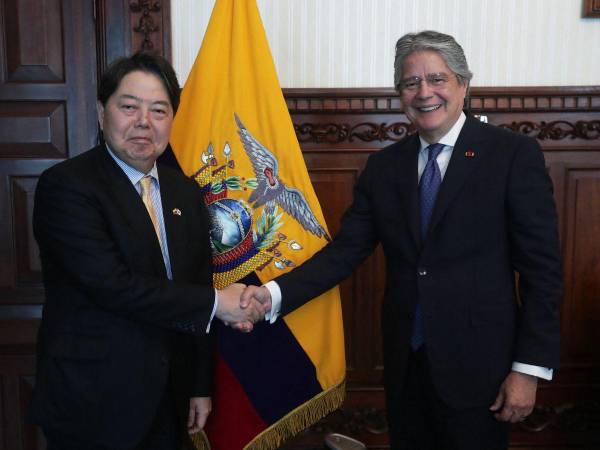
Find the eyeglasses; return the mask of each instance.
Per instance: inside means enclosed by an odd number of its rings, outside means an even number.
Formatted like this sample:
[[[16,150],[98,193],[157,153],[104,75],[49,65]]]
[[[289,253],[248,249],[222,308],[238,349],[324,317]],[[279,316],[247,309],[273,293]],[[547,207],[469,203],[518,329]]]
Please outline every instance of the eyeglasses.
[[[427,84],[431,87],[444,87],[448,83],[449,79],[448,75],[444,73],[426,74],[425,80]],[[421,77],[415,76],[400,81],[399,86],[399,90],[415,91],[419,89],[423,80]]]

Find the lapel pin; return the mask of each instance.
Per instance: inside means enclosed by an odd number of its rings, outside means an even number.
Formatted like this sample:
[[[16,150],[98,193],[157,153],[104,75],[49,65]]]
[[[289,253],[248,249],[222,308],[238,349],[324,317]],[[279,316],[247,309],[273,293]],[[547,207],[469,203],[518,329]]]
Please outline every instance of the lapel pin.
[[[465,157],[471,158],[475,156],[475,152],[470,150],[465,152]]]
[[[181,210],[177,208],[175,208],[172,210],[172,214],[174,215],[181,216],[182,214]]]

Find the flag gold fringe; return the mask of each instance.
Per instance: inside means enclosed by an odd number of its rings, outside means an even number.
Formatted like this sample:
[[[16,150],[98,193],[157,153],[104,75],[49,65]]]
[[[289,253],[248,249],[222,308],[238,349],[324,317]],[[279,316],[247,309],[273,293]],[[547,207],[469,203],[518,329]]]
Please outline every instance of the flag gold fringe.
[[[194,434],[190,436],[190,437],[195,449],[200,450],[210,450],[211,448],[207,437],[204,431],[200,431],[200,432]]]
[[[275,450],[287,440],[341,406],[345,397],[345,379],[341,383],[314,397],[290,412],[281,419],[262,432],[246,445],[243,450]],[[197,450],[210,450],[210,445],[204,431],[191,436],[192,440]]]
[[[345,379],[340,384],[314,397],[290,412],[285,416],[258,435],[244,447],[244,450],[273,450],[278,448],[285,441],[319,420],[331,412],[340,407],[344,400],[345,396]]]

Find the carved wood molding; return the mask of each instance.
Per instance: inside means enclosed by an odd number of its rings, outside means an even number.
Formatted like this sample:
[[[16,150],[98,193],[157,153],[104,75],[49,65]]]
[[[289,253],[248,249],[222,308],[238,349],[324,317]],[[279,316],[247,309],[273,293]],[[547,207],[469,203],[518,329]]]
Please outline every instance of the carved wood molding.
[[[547,140],[559,141],[565,139],[569,139],[600,140],[600,120],[568,122],[568,121],[561,120],[549,122],[542,121],[538,123],[529,121],[515,122],[508,124],[501,124],[500,126],[510,129],[516,132],[530,136],[542,141]]]
[[[170,0],[128,0],[126,3],[128,10],[126,14],[129,16],[128,31],[129,51],[125,52],[128,54],[141,50],[150,50],[155,51],[170,60],[171,56],[171,44],[170,35],[171,31],[170,20]]]
[[[293,124],[300,143],[312,142],[319,143],[340,143],[345,141],[352,142],[356,140],[367,142],[378,141],[382,142],[387,141],[399,141],[414,131],[414,127],[408,122],[397,122],[389,124],[385,122],[379,123],[364,122],[353,125],[346,123],[337,124],[335,123],[316,124],[304,122],[300,124]]]
[[[469,101],[472,113],[489,116],[492,123],[535,138],[544,142],[571,146],[577,143],[595,147],[595,141],[600,142],[600,86],[596,87],[516,88],[473,88]],[[359,142],[393,142],[401,140],[415,130],[403,114],[398,97],[392,89],[285,89],[284,92],[298,138],[301,143],[332,144]],[[389,115],[393,120],[379,120]],[[353,123],[353,117],[357,117],[357,121]]]
[[[517,88],[496,88],[476,87],[472,88],[468,102],[472,112],[481,114],[493,112],[582,112],[600,111],[600,86],[588,87],[539,87]],[[292,114],[315,113],[333,114],[348,113],[354,114],[375,113],[401,113],[402,109],[396,92],[391,88],[374,88],[370,89],[283,89],[289,110]]]
[[[106,67],[117,58],[132,54],[138,50],[147,49],[152,49],[170,60],[171,56],[170,23],[170,0],[95,0],[96,37],[97,51],[98,77],[102,75]]]
[[[137,18],[137,24],[132,27],[133,32],[141,35],[139,41],[140,43],[136,50],[154,50],[156,45],[154,44],[155,39],[154,34],[159,34],[160,30],[159,24],[161,20],[155,21],[155,17],[162,18],[160,17],[161,9],[161,1],[141,0],[129,2],[129,8],[132,13],[132,18]]]
[[[346,123],[313,123],[303,122],[294,126],[299,142],[304,143],[308,142],[337,144],[345,141],[353,142],[358,140],[364,142],[385,142],[390,141],[395,142],[403,139],[414,131],[414,127],[408,122],[381,123],[363,122],[353,125]],[[541,141],[559,141],[567,139],[582,139],[588,141],[596,140],[600,141],[600,120],[569,122],[565,120],[546,122],[523,121],[499,124],[499,126],[533,137]]]

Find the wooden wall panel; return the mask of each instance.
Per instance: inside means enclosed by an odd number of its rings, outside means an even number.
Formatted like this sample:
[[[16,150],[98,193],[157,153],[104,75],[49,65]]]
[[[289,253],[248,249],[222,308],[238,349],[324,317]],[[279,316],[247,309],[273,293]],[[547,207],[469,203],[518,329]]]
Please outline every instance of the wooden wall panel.
[[[46,448],[44,437],[40,430],[25,422],[25,412],[31,397],[34,379],[33,375],[34,371],[33,356],[20,356],[15,354],[0,356],[0,416],[3,426],[0,432],[0,450],[42,450]]]
[[[46,448],[39,429],[25,423],[25,410],[30,398],[34,378],[35,342],[44,299],[37,245],[33,237],[31,222],[35,186],[40,173],[55,163],[85,151],[95,143],[97,131],[95,110],[96,60],[94,10],[92,1],[68,0],[0,0],[0,425],[0,450],[33,450]]]
[[[565,233],[566,238],[565,255],[565,278],[568,288],[565,293],[563,313],[563,325],[565,330],[564,359],[571,362],[597,364],[600,359],[600,346],[589,344],[593,342],[600,342],[600,281],[597,277],[600,273],[600,194],[600,164],[590,158],[590,162],[586,165],[579,164],[566,169],[566,207],[564,211],[566,224]]]
[[[59,102],[37,101],[0,101],[0,158],[65,158],[67,154],[67,129],[66,106],[64,101]]]
[[[14,177],[12,182],[14,225],[16,268],[15,280],[16,287],[30,285],[39,285],[42,281],[41,266],[38,252],[38,248],[33,235],[32,216],[35,190],[37,183],[37,177]]]
[[[346,355],[348,375],[348,385],[351,389],[355,385],[381,386],[383,360],[380,346],[373,347],[371,343],[380,341],[380,307],[383,296],[383,289],[371,290],[374,283],[382,287],[384,269],[381,265],[381,258],[371,257],[351,276],[340,284],[344,322]],[[312,182],[323,209],[330,233],[334,236],[339,229],[340,221],[343,214],[352,201],[354,185],[365,162],[368,154],[364,152],[347,155],[316,153],[306,151],[305,156]]]
[[[33,237],[31,221],[35,188],[39,174],[51,165],[90,149],[97,141],[97,121],[95,107],[97,78],[108,64],[118,57],[130,54],[142,48],[154,48],[168,57],[170,53],[169,1],[79,0],[0,0],[0,450],[43,450],[46,446],[41,430],[25,423],[24,413],[33,389],[35,366],[35,342],[44,299],[37,245]]]
[[[12,82],[45,82],[49,83],[64,82],[65,77],[64,62],[64,48],[62,42],[62,14],[60,0],[5,0],[4,4],[5,16],[8,20],[5,21],[7,39],[6,43],[7,81]]]
[[[46,168],[56,162],[84,151],[94,144],[96,132],[95,105],[95,52],[93,16],[93,4],[89,2],[48,0],[37,2],[29,0],[3,0],[0,22],[6,25],[6,31],[0,41],[0,60],[6,75],[0,81],[0,199],[3,214],[0,224],[0,287],[3,293],[0,304],[31,303],[33,291],[37,296],[33,300],[39,304],[42,299],[37,249],[31,231],[32,196],[37,176]],[[77,63],[65,65],[66,59]]]

